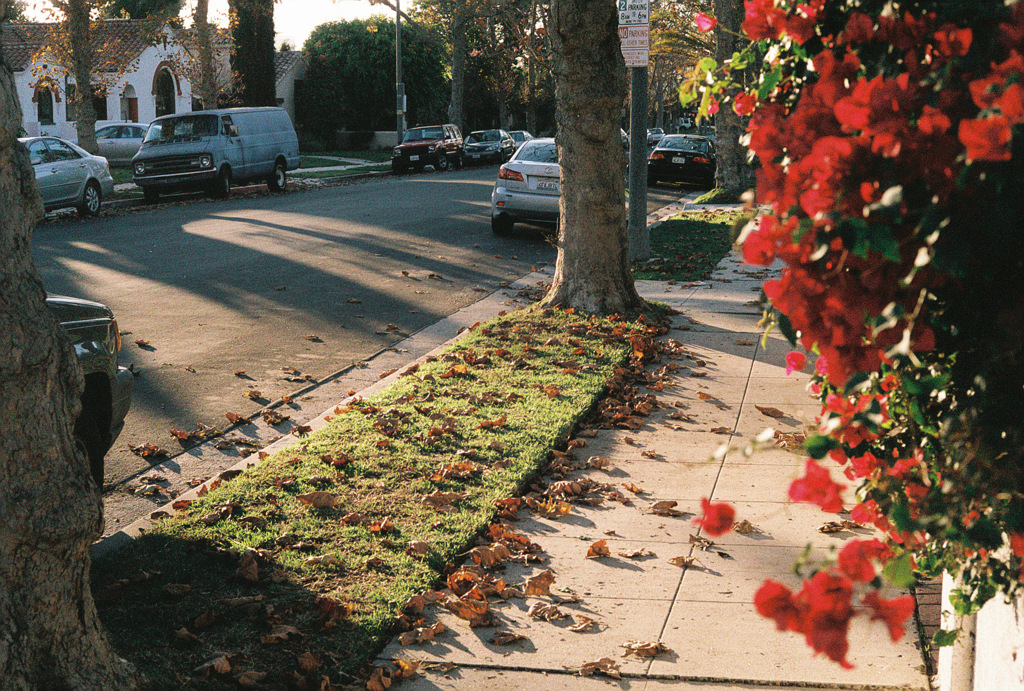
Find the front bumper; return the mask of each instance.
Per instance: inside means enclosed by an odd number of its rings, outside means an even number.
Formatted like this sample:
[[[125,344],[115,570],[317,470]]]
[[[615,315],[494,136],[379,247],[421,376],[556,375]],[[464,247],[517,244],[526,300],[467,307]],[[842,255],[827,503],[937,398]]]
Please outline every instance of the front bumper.
[[[202,170],[154,175],[133,176],[136,185],[145,188],[184,190],[206,188],[216,180],[218,173],[216,169],[211,168]]]
[[[135,384],[134,375],[127,368],[119,366],[115,377],[110,381],[111,387],[111,443],[115,440],[123,428],[126,416],[130,408]]]

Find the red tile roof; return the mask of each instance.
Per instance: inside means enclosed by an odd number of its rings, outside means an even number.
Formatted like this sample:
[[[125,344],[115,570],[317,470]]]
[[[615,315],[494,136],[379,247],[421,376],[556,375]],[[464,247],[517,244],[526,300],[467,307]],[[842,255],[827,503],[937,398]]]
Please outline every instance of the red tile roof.
[[[115,71],[126,66],[140,55],[147,46],[151,24],[140,20],[112,19],[94,24],[93,42],[96,55],[94,69],[101,72]],[[0,26],[4,51],[8,62],[14,71],[21,71],[30,68],[34,55],[50,41],[51,34],[57,25],[53,23],[39,23],[9,24],[5,23]]]

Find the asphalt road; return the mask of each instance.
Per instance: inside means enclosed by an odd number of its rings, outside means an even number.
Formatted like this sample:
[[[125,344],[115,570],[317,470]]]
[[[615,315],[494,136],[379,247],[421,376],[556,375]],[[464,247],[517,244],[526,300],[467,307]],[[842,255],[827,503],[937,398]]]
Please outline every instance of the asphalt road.
[[[454,172],[382,178],[279,195],[234,193],[228,200],[214,201],[198,196],[154,207],[110,212],[90,221],[67,217],[40,223],[34,234],[34,258],[48,291],[93,299],[109,305],[117,317],[124,341],[120,361],[138,372],[133,405],[124,430],[106,459],[106,485],[115,485],[148,469],[151,462],[131,452],[130,447],[153,443],[173,455],[183,449],[169,430],[194,431],[201,425],[225,428],[227,411],[246,416],[279,399],[364,359],[555,258],[555,250],[540,232],[525,228],[506,238],[492,235],[489,220],[489,202],[496,166]],[[648,190],[649,212],[691,190],[661,187]]]

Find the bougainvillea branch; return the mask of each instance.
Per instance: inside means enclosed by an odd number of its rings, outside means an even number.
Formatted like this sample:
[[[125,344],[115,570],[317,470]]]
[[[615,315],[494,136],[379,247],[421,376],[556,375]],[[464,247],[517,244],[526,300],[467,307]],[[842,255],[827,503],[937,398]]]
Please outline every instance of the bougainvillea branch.
[[[962,583],[951,604],[964,615],[996,595],[1020,597],[1024,570],[1024,280],[1024,3],[872,0],[853,2],[746,0],[743,30],[751,42],[723,66],[703,60],[680,90],[684,101],[698,100],[704,116],[740,83],[729,74],[756,66],[761,71],[756,87],[733,98],[728,107],[749,118],[747,142],[756,166],[758,216],[741,237],[744,259],[755,265],[783,264],[780,276],[764,284],[774,324],[804,351],[786,356],[787,372],[804,369],[807,353],[816,356],[812,389],[822,401],[818,432],[807,439],[805,472],[789,487],[789,497],[835,512],[848,507],[854,520],[877,527],[885,539],[849,542],[834,563],[822,564],[797,593],[768,581],[757,594],[756,608],[782,630],[802,632],[813,649],[847,666],[847,633],[857,591],[867,616],[884,624],[892,640],[899,640],[914,603],[909,597],[883,598],[878,590],[885,581],[906,588],[917,575],[932,576],[947,570]],[[843,487],[828,464],[854,485],[856,504],[843,507]]]

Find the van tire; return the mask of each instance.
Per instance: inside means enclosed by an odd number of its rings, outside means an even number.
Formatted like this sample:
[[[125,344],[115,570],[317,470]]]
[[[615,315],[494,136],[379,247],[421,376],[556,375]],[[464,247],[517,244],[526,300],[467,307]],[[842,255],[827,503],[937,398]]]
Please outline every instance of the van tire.
[[[268,189],[272,192],[281,192],[286,188],[287,180],[285,165],[282,161],[275,162],[273,171],[267,182]]]
[[[225,166],[219,173],[211,189],[212,196],[219,199],[227,198],[230,194],[231,182],[231,176],[230,169]]]
[[[143,196],[145,203],[150,204],[154,204],[159,202],[160,196],[160,192],[154,188],[148,187],[143,187]]]
[[[102,203],[102,193],[99,184],[94,180],[89,180],[86,184],[82,194],[82,197],[77,209],[80,215],[85,216],[94,216],[98,214]]]

